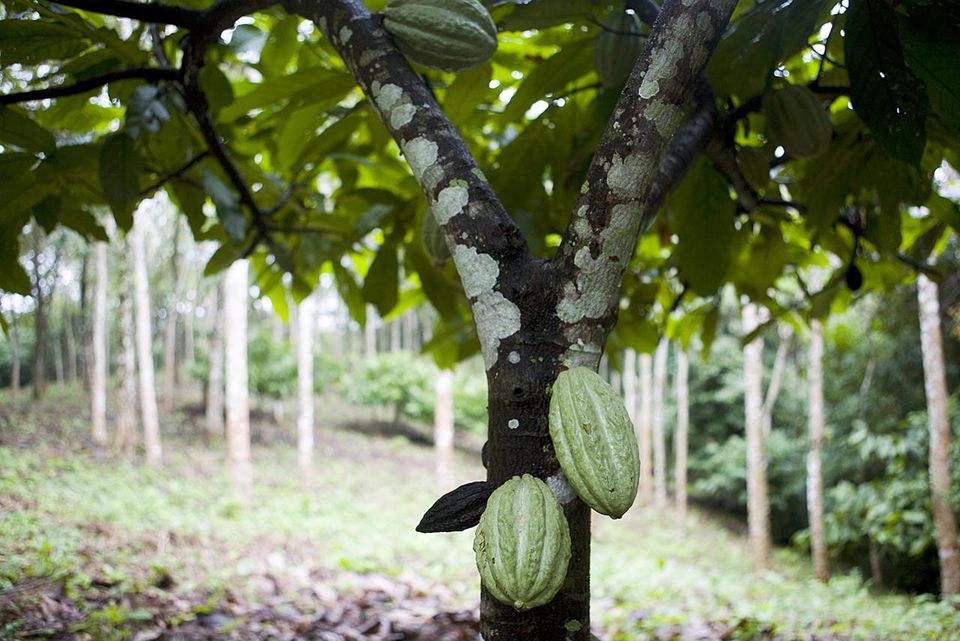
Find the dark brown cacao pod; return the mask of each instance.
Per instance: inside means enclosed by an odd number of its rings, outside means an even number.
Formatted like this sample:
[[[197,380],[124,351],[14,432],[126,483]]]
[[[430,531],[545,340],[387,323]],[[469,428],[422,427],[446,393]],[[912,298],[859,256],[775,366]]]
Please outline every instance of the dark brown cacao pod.
[[[440,497],[427,511],[415,530],[422,533],[462,531],[477,525],[486,507],[487,501],[494,489],[493,485],[485,481],[478,481],[465,484]]]

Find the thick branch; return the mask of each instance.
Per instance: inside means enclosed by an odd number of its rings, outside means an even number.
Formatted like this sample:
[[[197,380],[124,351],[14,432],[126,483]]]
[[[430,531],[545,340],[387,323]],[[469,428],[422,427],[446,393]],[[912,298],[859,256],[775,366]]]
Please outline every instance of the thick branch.
[[[102,14],[138,20],[145,22],[167,24],[188,28],[193,28],[201,22],[204,12],[171,5],[153,2],[143,3],[124,0],[57,0],[57,4],[64,6]]]
[[[4,95],[0,95],[0,105],[20,103],[32,101],[57,98],[85,93],[114,82],[129,79],[142,79],[148,82],[158,82],[166,80],[177,80],[178,72],[174,69],[151,67],[135,67],[108,73],[79,81],[74,83]]]
[[[586,180],[555,262],[575,278],[566,288],[557,308],[557,315],[568,327],[569,338],[577,337],[585,344],[578,354],[573,348],[568,355],[568,364],[593,365],[608,331],[615,321],[620,281],[623,271],[631,257],[647,211],[647,203],[669,143],[681,128],[685,107],[736,4],[734,0],[670,0],[662,9],[652,31],[647,48],[637,61],[589,169]]]

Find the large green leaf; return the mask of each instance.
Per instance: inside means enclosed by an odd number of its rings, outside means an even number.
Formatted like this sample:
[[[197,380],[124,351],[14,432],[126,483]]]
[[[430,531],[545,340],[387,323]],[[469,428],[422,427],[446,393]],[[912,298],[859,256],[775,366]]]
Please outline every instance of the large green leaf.
[[[532,0],[526,3],[517,2],[518,6],[504,18],[500,26],[504,31],[521,31],[531,29],[540,29],[560,24],[589,19],[592,15],[593,8],[595,3],[591,0]]]
[[[396,243],[387,240],[380,248],[365,278],[363,288],[363,295],[365,300],[375,305],[380,315],[385,316],[396,306],[399,296],[399,266]]]
[[[533,103],[549,94],[558,94],[571,82],[593,70],[593,38],[573,42],[563,47],[560,51],[536,66],[522,81],[503,114],[508,121],[519,120]]]
[[[490,90],[488,85],[493,71],[489,63],[461,72],[447,90],[443,103],[443,110],[453,124],[460,124],[476,112],[478,104],[482,103],[484,98]]]
[[[121,132],[112,135],[105,139],[99,155],[99,174],[101,184],[118,226],[124,230],[129,230],[133,223],[132,212],[140,190],[139,181],[144,168],[142,160],[135,150],[133,140],[125,133]]]
[[[14,20],[0,20],[0,66],[7,67],[14,64],[33,65],[48,61],[68,58],[81,52],[88,47],[89,42],[84,35],[63,25],[44,21],[12,19]]]
[[[960,133],[960,5],[954,5],[949,15],[943,15],[944,7],[922,6],[910,10],[909,19],[900,19],[900,32],[907,64],[925,83],[933,108],[956,133]]]
[[[261,52],[258,68],[268,77],[274,77],[282,74],[293,57],[299,45],[298,38],[298,27],[301,21],[301,17],[292,15],[282,19],[273,27]]]
[[[298,71],[288,75],[269,79],[257,85],[249,92],[236,98],[233,103],[220,110],[219,117],[221,121],[232,121],[255,109],[262,109],[289,99],[299,94],[314,100],[321,100],[325,97],[342,96],[356,84],[351,76],[343,72],[318,68],[314,67]]]
[[[218,217],[230,240],[236,244],[245,238],[247,231],[247,220],[243,212],[239,196],[233,188],[229,186],[213,171],[209,167],[203,166],[201,182],[204,190],[214,203]]]
[[[846,22],[845,57],[850,80],[850,95],[853,106],[859,116],[870,128],[880,145],[890,154],[915,166],[919,166],[926,141],[925,121],[929,110],[929,103],[924,85],[905,64],[899,37],[897,17],[892,7],[883,0],[851,0]]]
[[[51,152],[56,146],[56,140],[52,134],[16,109],[0,105],[0,143],[11,145],[30,151],[36,151]]]

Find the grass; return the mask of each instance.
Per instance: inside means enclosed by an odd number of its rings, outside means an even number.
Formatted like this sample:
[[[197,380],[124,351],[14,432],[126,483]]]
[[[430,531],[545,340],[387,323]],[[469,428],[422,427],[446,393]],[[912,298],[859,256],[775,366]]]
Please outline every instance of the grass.
[[[377,572],[392,577],[415,575],[442,594],[451,608],[475,605],[477,581],[471,550],[472,532],[437,535],[416,534],[414,527],[435,496],[432,451],[401,438],[375,437],[340,429],[340,421],[355,411],[329,399],[320,406],[316,475],[306,486],[297,478],[294,448],[286,442],[289,428],[259,426],[270,444],[254,447],[256,495],[249,513],[232,497],[224,469],[222,444],[207,447],[188,437],[189,416],[164,427],[182,436],[167,438],[167,459],[161,471],[114,458],[98,459],[85,452],[81,437],[87,428],[79,395],[66,393],[39,407],[0,417],[0,549],[0,592],[31,581],[58,581],[77,593],[90,584],[112,585],[117,592],[148,590],[172,577],[175,592],[199,591],[215,599],[226,590],[256,600],[265,576],[280,576],[285,586],[309,580],[309,570],[319,568],[343,574]],[[960,618],[955,610],[929,597],[873,594],[855,573],[837,575],[826,585],[813,581],[806,558],[789,549],[777,550],[773,570],[757,575],[751,571],[745,541],[696,511],[681,525],[674,514],[635,509],[619,522],[597,516],[593,548],[593,608],[598,631],[613,641],[662,638],[701,626],[727,638],[960,640]],[[104,629],[145,613],[111,603],[92,605],[88,614]],[[458,455],[457,465],[461,483],[483,477],[476,456]]]

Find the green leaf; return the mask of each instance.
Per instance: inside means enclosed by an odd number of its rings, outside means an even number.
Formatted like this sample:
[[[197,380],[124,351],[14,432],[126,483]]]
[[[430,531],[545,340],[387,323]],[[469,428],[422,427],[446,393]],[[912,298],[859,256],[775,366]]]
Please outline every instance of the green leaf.
[[[224,243],[216,250],[207,263],[204,269],[203,276],[208,277],[214,275],[223,271],[229,267],[233,262],[241,257],[242,251],[241,249],[230,244]]]
[[[203,210],[206,197],[205,192],[193,185],[179,180],[175,180],[168,184],[166,190],[178,207],[186,216],[188,224],[195,239],[199,240],[203,238],[207,217]]]
[[[500,26],[504,31],[522,31],[530,29],[540,29],[560,24],[587,19],[592,15],[593,3],[589,0],[531,0],[530,2],[518,4],[514,11],[505,17]]]
[[[88,40],[81,34],[65,26],[45,21],[12,19],[14,20],[0,20],[0,66],[5,67],[15,64],[34,65],[51,60],[59,60],[71,57],[83,51],[88,45]]]
[[[56,194],[51,194],[34,206],[32,210],[33,217],[43,228],[48,233],[52,232],[56,227],[58,223],[58,217],[61,211],[62,201]]]
[[[133,222],[132,212],[140,191],[139,180],[144,168],[142,160],[135,150],[132,138],[121,131],[106,138],[99,153],[99,173],[101,185],[111,208],[118,226],[125,231],[131,229]]]
[[[375,305],[380,315],[385,316],[396,306],[399,296],[399,267],[397,255],[397,247],[394,242],[388,241],[381,246],[365,278],[363,288],[363,295],[365,300]]]
[[[200,85],[207,99],[211,114],[215,117],[225,107],[233,102],[234,98],[233,87],[222,71],[215,64],[206,64],[201,70],[199,76]]]
[[[227,122],[234,120],[254,109],[262,109],[289,99],[298,94],[309,96],[316,100],[322,99],[325,94],[331,96],[344,94],[355,86],[355,81],[348,73],[312,67],[285,76],[269,79],[255,86],[252,91],[236,98],[233,103],[222,109],[219,115],[222,121]]]
[[[230,240],[235,243],[242,241],[246,236],[247,230],[247,219],[243,212],[238,194],[217,175],[204,165],[201,180],[204,190],[214,203],[219,218]]]
[[[171,113],[164,100],[164,95],[161,89],[154,85],[145,84],[136,88],[130,96],[127,102],[127,108],[125,122],[125,128],[130,135],[138,138],[143,131],[154,133],[158,132],[163,124],[171,118]]]
[[[557,53],[537,65],[522,82],[504,112],[504,116],[507,121],[519,120],[533,103],[549,94],[560,93],[569,83],[593,70],[593,37],[573,42],[567,45]]]
[[[452,123],[459,124],[477,112],[477,105],[482,103],[489,90],[489,83],[492,73],[492,66],[487,63],[461,72],[448,89],[444,97],[443,106],[444,112]]]
[[[104,229],[97,221],[96,217],[89,212],[76,206],[72,206],[68,203],[63,211],[60,215],[60,222],[64,225],[72,229],[87,238],[105,242],[109,242],[109,237]]]
[[[4,106],[0,106],[0,143],[11,145],[30,151],[51,152],[56,146],[56,140],[51,133],[17,110]]]
[[[885,0],[851,0],[846,22],[845,57],[850,79],[850,95],[852,104],[857,114],[870,128],[878,142],[890,155],[919,167],[926,141],[925,122],[929,108],[927,93],[922,82],[906,67],[899,38],[897,18],[894,10]]]
[[[332,264],[337,289],[340,296],[346,304],[352,318],[362,325],[365,325],[368,320],[366,313],[366,307],[362,290],[358,285],[352,273],[334,261]]]
[[[0,260],[0,291],[4,291],[29,296],[31,292],[31,280],[17,258],[20,256],[19,235],[23,224],[19,223],[0,228],[0,255],[5,256],[4,260]]]
[[[692,290],[703,296],[712,295],[724,281],[732,260],[731,245],[735,232],[734,222],[735,205],[729,196],[727,181],[707,161],[702,158],[693,165],[668,205],[672,216],[672,228],[679,238],[678,245],[673,254],[682,278],[687,280]]]
[[[900,32],[906,61],[911,70],[925,83],[933,108],[955,132],[960,133],[960,45],[960,11],[954,8],[952,16],[943,16],[943,7],[920,7],[910,10],[909,19],[900,19]]]
[[[284,72],[300,44],[298,40],[298,27],[301,21],[301,17],[292,15],[282,19],[273,27],[261,52],[259,66],[260,70],[268,77],[279,76]]]

